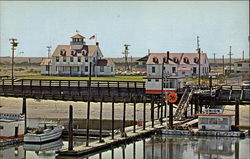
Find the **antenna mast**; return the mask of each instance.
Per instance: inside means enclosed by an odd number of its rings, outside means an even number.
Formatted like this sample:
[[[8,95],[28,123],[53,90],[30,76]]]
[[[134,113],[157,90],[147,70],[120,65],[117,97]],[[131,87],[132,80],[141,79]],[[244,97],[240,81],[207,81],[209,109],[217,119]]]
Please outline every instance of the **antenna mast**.
[[[229,55],[228,53],[229,57],[229,61],[230,65],[229,70],[229,75],[231,72],[231,57],[233,54],[232,55],[231,50],[232,46],[230,46]]]
[[[48,52],[48,58],[50,58],[50,54],[52,46],[51,48],[51,46],[47,46]]]
[[[128,57],[129,52],[128,51],[129,49],[127,48],[131,45],[125,44],[124,45],[125,49],[123,53],[121,54],[124,54],[125,62],[125,70],[129,70]]]

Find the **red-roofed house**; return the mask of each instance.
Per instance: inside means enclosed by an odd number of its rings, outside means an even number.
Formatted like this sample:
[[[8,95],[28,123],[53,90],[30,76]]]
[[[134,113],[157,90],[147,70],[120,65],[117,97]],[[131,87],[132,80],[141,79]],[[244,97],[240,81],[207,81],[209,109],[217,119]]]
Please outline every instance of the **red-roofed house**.
[[[88,76],[90,72],[90,63],[92,64],[91,71],[91,75],[94,76],[114,76],[114,63],[110,60],[103,59],[103,55],[101,50],[100,49],[99,44],[97,41],[96,45],[86,45],[85,38],[85,37],[79,34],[77,34],[73,36],[72,35],[70,45],[58,45],[54,52],[53,53],[51,59],[44,59],[41,63],[41,68],[42,66],[41,73],[43,75],[68,76]],[[104,62],[98,62],[101,61],[107,61],[106,63]]]

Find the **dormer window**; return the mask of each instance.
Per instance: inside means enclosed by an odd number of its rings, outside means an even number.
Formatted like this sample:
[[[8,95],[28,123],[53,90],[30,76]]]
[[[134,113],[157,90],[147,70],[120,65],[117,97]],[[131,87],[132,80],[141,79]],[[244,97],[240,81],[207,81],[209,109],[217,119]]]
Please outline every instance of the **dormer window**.
[[[158,58],[156,57],[154,57],[153,60],[154,63],[158,63]]]
[[[60,55],[65,56],[66,55],[66,51],[67,50],[63,49],[60,51]]]
[[[184,57],[183,62],[185,63],[189,63],[189,59],[186,57]]]
[[[76,56],[76,51],[74,50],[72,50],[71,53],[72,56]]]
[[[164,57],[163,59],[163,63],[167,63],[168,61],[167,57]]]
[[[81,52],[83,56],[87,56],[87,51],[86,50],[82,50]]]
[[[173,62],[178,63],[178,59],[179,58],[175,57],[173,58]]]
[[[194,58],[194,63],[198,63],[199,62],[199,58],[197,57]]]

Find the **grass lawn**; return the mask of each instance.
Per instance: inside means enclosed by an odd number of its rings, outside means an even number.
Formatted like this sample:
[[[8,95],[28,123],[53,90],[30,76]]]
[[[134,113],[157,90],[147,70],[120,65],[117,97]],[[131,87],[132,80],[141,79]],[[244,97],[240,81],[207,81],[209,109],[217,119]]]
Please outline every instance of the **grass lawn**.
[[[116,76],[114,77],[92,77],[92,80],[107,81],[143,81],[143,77],[145,76]],[[39,79],[56,80],[87,80],[90,78],[86,77],[68,77],[52,76],[21,76],[17,78],[20,79]]]

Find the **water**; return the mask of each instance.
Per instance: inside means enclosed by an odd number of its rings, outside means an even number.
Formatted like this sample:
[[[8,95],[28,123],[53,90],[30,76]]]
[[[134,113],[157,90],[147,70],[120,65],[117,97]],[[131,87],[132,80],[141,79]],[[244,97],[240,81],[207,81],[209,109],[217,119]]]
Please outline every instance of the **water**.
[[[240,139],[241,138],[217,137],[182,137],[159,135],[152,136],[154,137],[144,139],[136,142],[106,150],[92,154],[88,156],[76,157],[66,157],[66,158],[89,159],[163,159],[167,158],[172,159],[237,159],[250,159],[250,154],[249,150],[250,144],[250,138]],[[12,146],[2,149],[0,149],[0,158],[7,159],[46,159],[65,158],[65,157],[56,156],[55,151],[62,148],[67,148],[67,141],[58,140],[51,144],[43,145],[28,145],[24,144],[20,145]],[[80,141],[79,140],[73,144],[77,145],[84,144],[84,140]]]

